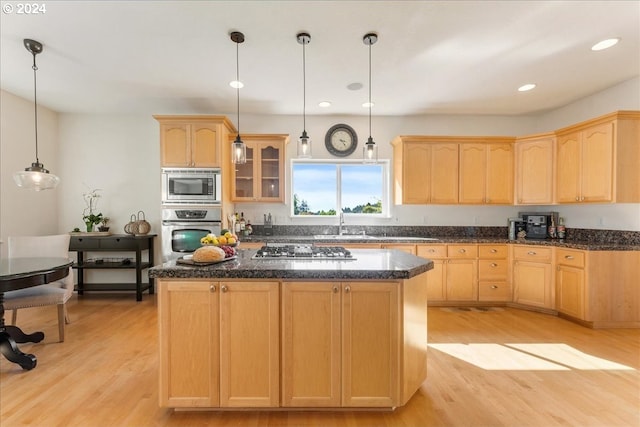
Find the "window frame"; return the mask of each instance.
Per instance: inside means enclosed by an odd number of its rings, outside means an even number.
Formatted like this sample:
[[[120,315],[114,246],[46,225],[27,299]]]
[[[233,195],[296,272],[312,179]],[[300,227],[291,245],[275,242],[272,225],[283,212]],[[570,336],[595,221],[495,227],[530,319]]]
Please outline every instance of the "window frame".
[[[292,219],[307,218],[338,218],[340,211],[340,207],[342,204],[342,190],[341,186],[342,170],[341,166],[346,165],[359,165],[368,166],[362,160],[350,159],[290,159],[289,174],[291,178],[289,192],[290,205],[289,214]],[[328,164],[337,166],[336,177],[336,215],[294,215],[294,166],[297,164]],[[390,193],[391,185],[391,181],[390,160],[387,159],[377,160],[376,165],[382,166],[382,212],[373,214],[355,213],[344,213],[344,217],[362,219],[387,218],[391,218],[391,197]]]

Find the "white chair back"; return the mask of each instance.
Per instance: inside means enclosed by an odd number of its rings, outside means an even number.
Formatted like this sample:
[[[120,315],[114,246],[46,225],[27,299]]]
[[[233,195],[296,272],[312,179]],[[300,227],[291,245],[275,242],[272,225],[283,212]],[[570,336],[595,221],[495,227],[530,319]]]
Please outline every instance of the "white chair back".
[[[63,234],[61,235],[33,236],[8,236],[8,254],[9,258],[40,257],[60,257],[69,258],[69,250],[70,234]]]

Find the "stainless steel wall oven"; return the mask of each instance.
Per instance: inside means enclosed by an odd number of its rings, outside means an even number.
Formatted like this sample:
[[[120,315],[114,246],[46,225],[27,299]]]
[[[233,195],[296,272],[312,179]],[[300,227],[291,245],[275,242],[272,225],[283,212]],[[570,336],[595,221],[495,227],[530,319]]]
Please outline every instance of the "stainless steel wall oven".
[[[181,256],[191,253],[201,246],[200,239],[204,236],[210,233],[219,235],[221,228],[221,208],[206,208],[190,207],[188,208],[163,208],[162,213],[162,248],[163,262],[178,258]]]

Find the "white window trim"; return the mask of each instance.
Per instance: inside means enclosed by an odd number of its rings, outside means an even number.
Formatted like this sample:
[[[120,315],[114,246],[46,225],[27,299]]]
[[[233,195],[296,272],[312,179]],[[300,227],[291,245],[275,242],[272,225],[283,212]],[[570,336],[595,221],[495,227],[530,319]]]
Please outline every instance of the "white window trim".
[[[290,201],[289,217],[293,219],[309,219],[330,218],[337,218],[340,214],[323,216],[307,215],[294,215],[293,208],[294,174],[293,172],[294,164],[325,164],[354,165],[363,164],[362,160],[348,159],[290,159],[289,170],[289,175],[291,179],[288,196]],[[390,159],[384,159],[378,160],[377,164],[382,166],[383,183],[382,196],[382,200],[383,212],[379,214],[344,213],[345,217],[352,218],[370,219],[379,218],[391,218],[391,208],[390,204],[391,198],[390,192],[391,188],[391,180]],[[336,191],[338,195],[338,206],[341,206],[341,193],[340,189],[341,175],[341,168],[338,168],[336,186]]]

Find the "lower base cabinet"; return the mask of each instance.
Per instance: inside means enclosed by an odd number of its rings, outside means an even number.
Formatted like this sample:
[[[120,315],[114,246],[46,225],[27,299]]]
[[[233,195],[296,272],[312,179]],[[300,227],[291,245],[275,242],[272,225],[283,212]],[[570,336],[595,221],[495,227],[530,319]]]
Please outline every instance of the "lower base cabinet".
[[[399,311],[399,283],[364,282],[324,283],[284,282],[282,295],[283,331],[284,338],[282,355],[283,383],[283,407],[394,407],[398,405]]]
[[[398,281],[312,282],[278,281],[225,281],[158,279],[159,297],[158,304],[160,344],[160,406],[178,408],[241,408],[286,407],[310,408],[333,407],[392,408],[406,404],[427,377],[427,294],[423,274],[412,278]]]
[[[512,269],[513,273],[514,294],[513,301],[518,304],[547,309],[555,309],[555,291],[552,266],[552,249],[542,247],[522,245],[515,245],[512,247],[513,263]]]
[[[223,282],[170,280],[160,284],[159,312],[160,350],[160,405],[171,407],[270,407],[279,405],[279,282]]]

